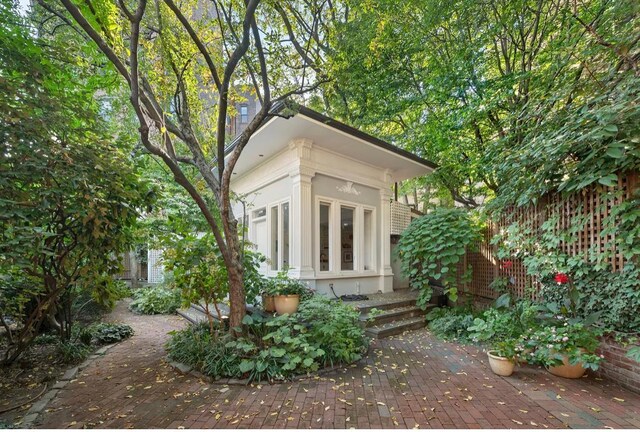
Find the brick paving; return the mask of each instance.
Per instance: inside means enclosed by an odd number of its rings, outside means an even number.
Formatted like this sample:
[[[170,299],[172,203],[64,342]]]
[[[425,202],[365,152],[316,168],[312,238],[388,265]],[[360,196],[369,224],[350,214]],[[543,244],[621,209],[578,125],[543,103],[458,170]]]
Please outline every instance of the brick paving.
[[[187,324],[176,316],[137,316],[127,312],[125,304],[120,304],[111,316],[111,320],[128,322],[137,331],[134,337],[113,347],[104,358],[98,359],[60,392],[37,422],[36,427],[54,428],[326,428],[640,428],[640,396],[608,382],[590,377],[574,380],[557,378],[538,368],[521,366],[511,378],[500,378],[490,372],[483,353],[472,347],[465,347],[436,340],[424,329],[376,342],[368,359],[355,366],[303,381],[273,385],[229,386],[209,383],[176,371],[166,363],[164,347],[168,332]]]

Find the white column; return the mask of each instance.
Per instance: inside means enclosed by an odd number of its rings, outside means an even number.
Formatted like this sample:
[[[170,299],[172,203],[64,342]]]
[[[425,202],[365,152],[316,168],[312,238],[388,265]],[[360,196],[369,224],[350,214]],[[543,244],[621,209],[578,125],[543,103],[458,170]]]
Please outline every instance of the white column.
[[[315,171],[308,166],[311,158],[312,141],[305,139],[292,140],[289,145],[290,149],[296,153],[298,162],[289,174],[292,181],[292,190],[291,209],[292,215],[291,222],[292,234],[291,243],[292,251],[290,276],[302,279],[313,279],[315,275],[313,264],[313,238],[312,215],[313,207],[311,186]]]
[[[380,276],[380,291],[385,292],[391,292],[393,289],[393,271],[391,267],[390,227],[391,221],[391,192],[390,187],[380,189],[380,212],[381,216],[380,239]]]

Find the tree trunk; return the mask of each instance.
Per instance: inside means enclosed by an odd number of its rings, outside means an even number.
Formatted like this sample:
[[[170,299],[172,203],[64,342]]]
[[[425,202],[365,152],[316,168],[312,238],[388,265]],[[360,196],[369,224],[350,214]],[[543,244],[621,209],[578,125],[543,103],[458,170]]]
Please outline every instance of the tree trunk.
[[[246,301],[243,277],[243,270],[242,263],[238,261],[228,268],[229,287],[230,309],[229,323],[232,334],[238,334],[233,328],[242,328],[242,323],[246,310]]]

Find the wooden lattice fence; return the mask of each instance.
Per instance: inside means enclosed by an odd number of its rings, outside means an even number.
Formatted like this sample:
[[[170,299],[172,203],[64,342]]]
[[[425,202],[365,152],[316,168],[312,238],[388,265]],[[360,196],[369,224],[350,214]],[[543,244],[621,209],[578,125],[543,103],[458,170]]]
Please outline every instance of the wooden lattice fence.
[[[611,212],[613,207],[632,198],[640,185],[640,177],[637,172],[619,176],[617,187],[594,186],[586,188],[577,193],[564,197],[560,193],[543,197],[538,204],[505,211],[499,219],[490,222],[482,240],[477,245],[477,252],[467,252],[462,265],[472,267],[472,277],[470,282],[464,284],[464,291],[476,297],[489,299],[497,297],[497,293],[489,286],[494,279],[506,275],[500,268],[501,264],[496,256],[496,246],[491,244],[491,239],[514,222],[530,229],[532,233],[538,232],[546,221],[555,221],[553,228],[554,232],[564,232],[571,229],[573,241],[560,243],[560,249],[568,255],[589,257],[589,253],[606,253],[606,260],[613,271],[621,271],[625,264],[625,258],[615,245],[616,230],[606,229],[608,220],[616,216]],[[540,285],[535,277],[527,275],[526,268],[519,260],[512,259],[513,266],[507,274],[511,279],[511,291],[519,297],[535,296]]]

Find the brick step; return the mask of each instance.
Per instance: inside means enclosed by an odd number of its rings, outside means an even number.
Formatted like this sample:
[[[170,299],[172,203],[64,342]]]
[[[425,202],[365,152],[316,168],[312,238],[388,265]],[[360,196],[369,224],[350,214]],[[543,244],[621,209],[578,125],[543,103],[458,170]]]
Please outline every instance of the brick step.
[[[414,305],[384,310],[369,321],[370,317],[370,313],[362,314],[360,320],[366,322],[367,327],[371,327],[377,325],[389,323],[395,321],[403,320],[419,316],[424,316],[427,312]]]
[[[369,327],[364,331],[367,336],[379,339],[403,333],[406,331],[419,329],[425,327],[426,322],[423,316],[418,316],[402,320],[395,321],[370,327]]]

